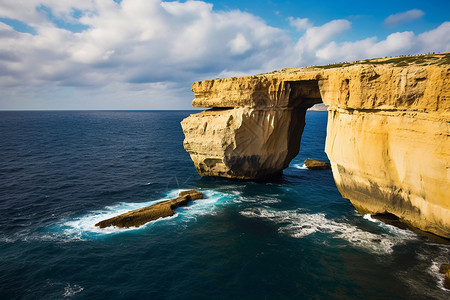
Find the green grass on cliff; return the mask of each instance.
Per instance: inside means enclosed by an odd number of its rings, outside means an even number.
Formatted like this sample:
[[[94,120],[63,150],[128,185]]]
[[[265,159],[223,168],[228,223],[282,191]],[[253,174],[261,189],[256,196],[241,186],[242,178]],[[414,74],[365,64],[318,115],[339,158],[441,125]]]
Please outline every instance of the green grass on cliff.
[[[423,55],[411,56],[405,56],[390,58],[384,58],[368,59],[360,61],[350,62],[346,62],[334,64],[319,66],[313,66],[316,68],[329,69],[334,68],[345,67],[354,65],[359,64],[373,64],[377,65],[386,64],[392,64],[396,67],[403,67],[413,65],[443,65],[450,64],[450,51],[449,53],[427,54]]]

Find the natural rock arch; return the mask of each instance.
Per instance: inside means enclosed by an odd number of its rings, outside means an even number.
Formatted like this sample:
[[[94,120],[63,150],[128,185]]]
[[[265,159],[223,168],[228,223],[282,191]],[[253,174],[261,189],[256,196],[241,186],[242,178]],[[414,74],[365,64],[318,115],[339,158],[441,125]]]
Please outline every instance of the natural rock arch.
[[[193,106],[213,108],[190,116],[181,122],[185,136],[184,146],[189,153],[198,172],[203,176],[217,176],[242,179],[259,179],[279,174],[298,153],[305,120],[306,108],[323,101],[328,107],[328,119],[325,151],[330,161],[336,184],[343,197],[350,199],[355,207],[362,213],[391,213],[419,228],[446,237],[450,237],[450,168],[450,66],[446,61],[444,54],[444,62],[418,66],[401,67],[391,63],[368,64],[364,62],[346,67],[288,69],[256,76],[210,80],[193,83],[192,89],[195,95]]]
[[[279,89],[275,92],[267,92],[264,88],[268,85],[262,84],[260,90],[251,91],[250,107],[241,98],[240,104],[229,100],[225,105],[234,105],[234,108],[220,107],[215,107],[185,119],[182,123],[186,136],[184,146],[191,156],[199,173],[203,176],[217,176],[242,179],[260,179],[278,175],[288,166],[290,162],[299,152],[301,138],[305,123],[306,110],[315,104],[322,103],[318,84],[318,80],[299,80],[297,81],[283,81],[279,83]]]

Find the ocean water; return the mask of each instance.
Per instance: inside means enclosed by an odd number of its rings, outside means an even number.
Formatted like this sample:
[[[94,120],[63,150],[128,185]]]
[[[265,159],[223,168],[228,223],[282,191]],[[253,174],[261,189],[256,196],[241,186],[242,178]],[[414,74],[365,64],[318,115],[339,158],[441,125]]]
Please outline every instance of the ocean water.
[[[438,266],[450,261],[450,247],[408,230],[397,228],[357,213],[348,200],[341,197],[334,183],[331,171],[309,171],[302,165],[305,158],[327,159],[324,149],[327,112],[308,112],[300,153],[293,161],[282,177],[268,182],[246,182],[214,178],[200,178],[182,144],[184,137],[179,124],[191,111],[78,111],[74,112],[0,112],[0,299],[449,299],[450,293],[444,289]],[[175,196],[181,190],[193,188],[203,191],[207,197],[178,210],[173,217],[157,220],[137,229],[98,229],[93,225],[100,220]]]

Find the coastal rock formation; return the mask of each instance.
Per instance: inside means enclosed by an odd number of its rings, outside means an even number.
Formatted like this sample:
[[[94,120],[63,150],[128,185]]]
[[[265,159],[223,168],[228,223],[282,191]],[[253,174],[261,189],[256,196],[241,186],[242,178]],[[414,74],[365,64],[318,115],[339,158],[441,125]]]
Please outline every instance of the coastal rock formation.
[[[189,152],[198,172],[203,176],[218,176],[242,179],[257,179],[272,176],[281,172],[297,154],[299,150],[300,140],[304,125],[304,111],[294,110],[263,110],[247,107],[241,107],[233,109],[211,109],[195,115],[183,121],[182,125],[187,138],[184,143],[185,149]]]
[[[439,272],[445,275],[444,282],[444,284],[443,284],[445,288],[450,290],[450,264],[442,264],[440,267]]]
[[[167,217],[174,215],[174,210],[179,207],[188,205],[186,204],[191,201],[199,199],[203,199],[203,194],[200,192],[195,190],[181,191],[177,198],[160,202],[150,206],[128,212],[124,214],[108,219],[102,221],[94,225],[101,228],[105,228],[111,226],[115,226],[121,228],[138,227],[156,219]]]
[[[450,198],[448,194],[450,187],[450,67],[448,63],[439,65],[400,67],[376,66],[372,75],[366,74],[359,80],[349,79],[346,95],[337,95],[332,83],[327,84],[328,88],[323,97],[324,102],[332,107],[329,113],[326,146],[326,152],[331,162],[335,181],[343,197],[350,199],[353,205],[362,213],[391,213],[418,228],[446,237],[450,237]]]
[[[450,234],[450,106],[450,53],[424,56],[360,61],[347,64],[281,70],[256,76],[210,80],[193,83],[192,89],[195,95],[193,106],[212,108],[203,112],[192,115],[181,122],[185,136],[184,147],[190,154],[198,173],[203,176],[219,176],[243,179],[256,179],[278,175],[298,153],[307,109],[315,104],[324,102],[328,107],[328,119],[326,145],[325,150],[330,161],[336,184],[343,197],[348,198],[361,213],[380,214],[390,213],[418,228],[449,238]]]
[[[307,158],[304,162],[306,167],[311,170],[320,170],[331,169],[331,164],[323,161],[308,159]]]
[[[275,77],[253,77],[222,79],[194,83],[193,88],[195,95],[193,106],[213,107],[212,109],[190,116],[181,122],[186,138],[184,142],[185,149],[189,152],[198,172],[203,176],[218,176],[242,179],[256,179],[269,177],[279,174],[299,152],[301,135],[305,124],[305,114],[308,107],[321,102],[319,89],[316,81],[291,82]]]

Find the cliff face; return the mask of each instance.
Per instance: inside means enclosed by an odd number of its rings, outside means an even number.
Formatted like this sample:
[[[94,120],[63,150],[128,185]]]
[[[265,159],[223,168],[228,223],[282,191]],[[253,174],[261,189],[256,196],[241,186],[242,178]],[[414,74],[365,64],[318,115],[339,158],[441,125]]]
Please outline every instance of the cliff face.
[[[242,179],[255,179],[269,177],[282,171],[297,154],[299,150],[300,140],[304,125],[304,112],[293,109],[274,109],[268,110],[246,107],[237,107],[239,108],[218,110],[214,109],[205,111],[183,120],[182,125],[186,138],[184,143],[185,149],[189,152],[198,172],[203,176],[218,176]]]
[[[399,59],[355,63],[347,66],[313,67],[283,70],[256,76],[211,80],[194,83],[192,88],[195,94],[193,105],[212,109],[188,117],[181,123],[186,137],[184,144],[201,176],[220,176],[244,179],[253,179],[272,176],[281,172],[298,153],[307,108],[322,102],[328,106],[328,119],[326,151],[331,163],[335,181],[342,196],[349,199],[361,213],[391,213],[419,228],[450,238],[450,116],[450,76],[449,53],[422,58],[416,63],[399,63]]]

